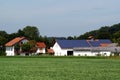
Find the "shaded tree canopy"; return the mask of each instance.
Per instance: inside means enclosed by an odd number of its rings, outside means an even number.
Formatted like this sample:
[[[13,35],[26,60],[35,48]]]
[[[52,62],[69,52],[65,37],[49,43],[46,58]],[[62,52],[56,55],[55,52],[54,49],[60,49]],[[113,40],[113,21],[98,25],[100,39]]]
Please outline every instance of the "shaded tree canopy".
[[[118,24],[116,24],[112,26],[106,26],[99,28],[101,29],[91,31],[89,32],[84,33],[84,34],[79,36],[78,38],[82,39],[86,39],[89,35],[92,35],[96,38],[101,39],[106,38],[104,39],[108,38],[106,39],[111,39],[115,37],[113,36],[116,32],[120,31],[120,23]]]
[[[25,52],[30,52],[31,47],[29,43],[26,43],[22,45],[22,51]]]
[[[26,26],[23,30],[24,35],[29,38],[34,40],[38,38],[39,38],[40,33],[39,32],[38,28],[34,26]]]
[[[7,41],[8,35],[5,31],[0,31],[0,46],[5,44],[8,40]]]
[[[24,30],[23,32],[20,28],[17,33],[17,36],[21,37],[19,36],[25,36]]]

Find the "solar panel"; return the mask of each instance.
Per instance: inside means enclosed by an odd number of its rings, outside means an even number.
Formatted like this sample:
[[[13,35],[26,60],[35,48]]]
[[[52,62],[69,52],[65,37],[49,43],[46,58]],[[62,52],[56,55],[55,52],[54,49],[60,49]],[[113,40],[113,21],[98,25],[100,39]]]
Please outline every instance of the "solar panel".
[[[97,41],[89,41],[89,42],[92,46],[93,47],[99,47],[101,43],[102,44],[107,43],[108,44],[112,43],[110,40],[106,39],[101,39]]]
[[[99,44],[108,43],[112,43],[110,40],[106,39],[102,39],[95,41],[93,39],[93,41],[79,40],[57,40],[57,42],[60,46],[62,48],[69,48],[82,47],[91,47],[89,46],[95,47],[99,47],[101,45]]]
[[[89,44],[85,41],[87,40],[57,40],[58,44],[62,47],[60,48],[68,48],[81,47],[89,47]]]

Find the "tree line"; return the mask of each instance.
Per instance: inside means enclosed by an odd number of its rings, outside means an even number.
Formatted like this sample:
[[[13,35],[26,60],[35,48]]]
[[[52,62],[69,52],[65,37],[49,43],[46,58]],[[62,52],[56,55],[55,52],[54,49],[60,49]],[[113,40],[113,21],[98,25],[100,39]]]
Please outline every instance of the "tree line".
[[[49,38],[46,36],[41,36],[39,30],[36,26],[26,26],[25,28],[21,29],[20,29],[15,33],[8,34],[6,31],[0,31],[0,55],[3,55],[1,54],[5,52],[5,44],[11,40],[17,37],[23,37],[23,36],[27,38],[29,41],[30,39],[29,43],[28,43],[24,45],[23,46],[23,50],[26,51],[28,50],[31,51],[35,50],[35,43],[38,42],[46,42],[44,43],[48,46],[46,47],[49,48],[55,43],[52,43],[56,40],[55,39],[54,37],[49,37]],[[19,45],[16,45],[15,47],[16,51],[19,50],[20,46],[19,48]]]
[[[109,39],[114,42],[117,43],[119,43],[120,46],[120,23],[116,24],[115,24],[111,26],[104,26],[97,30],[92,30],[94,31],[87,32],[77,37],[75,36],[73,37],[69,36],[68,39],[88,39],[89,36],[94,36],[95,39]]]
[[[30,41],[31,39],[31,43],[34,42],[34,43],[37,42],[45,42],[45,43],[48,49],[49,48],[55,43],[55,39],[64,39],[73,40],[88,39],[89,36],[94,36],[94,38],[99,39],[109,39],[113,41],[114,42],[119,43],[120,46],[120,23],[117,24],[115,24],[111,26],[106,26],[99,28],[101,29],[90,31],[91,32],[87,32],[79,36],[75,36],[61,37],[49,37],[40,35],[39,29],[35,26],[26,26],[25,28],[21,29],[20,29],[15,33],[8,34],[6,31],[0,31],[0,51],[3,51],[4,53],[5,49],[4,45],[9,41],[15,38],[15,37],[19,37],[23,36],[29,39]]]

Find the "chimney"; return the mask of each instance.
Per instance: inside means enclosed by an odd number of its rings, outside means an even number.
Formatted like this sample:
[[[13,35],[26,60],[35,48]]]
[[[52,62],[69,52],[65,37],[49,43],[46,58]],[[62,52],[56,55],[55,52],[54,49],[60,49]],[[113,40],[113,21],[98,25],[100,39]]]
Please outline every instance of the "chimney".
[[[94,37],[93,36],[89,36],[88,39],[90,41],[94,41]]]

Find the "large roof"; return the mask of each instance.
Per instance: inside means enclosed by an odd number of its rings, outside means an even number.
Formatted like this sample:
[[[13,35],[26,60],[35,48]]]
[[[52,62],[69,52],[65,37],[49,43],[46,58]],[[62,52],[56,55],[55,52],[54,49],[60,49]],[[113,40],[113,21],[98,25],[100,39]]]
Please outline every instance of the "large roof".
[[[56,40],[56,41],[60,46],[62,48],[70,48],[83,47],[100,47],[102,43],[103,44],[111,44],[112,42],[108,39],[102,39],[98,40],[95,41],[94,39],[93,41],[91,40],[87,41],[89,40]]]
[[[87,40],[57,40],[57,42],[60,46],[62,48],[68,48],[81,47],[89,47],[90,45],[85,41]]]
[[[5,46],[12,46],[21,41],[26,38],[24,37],[17,37],[5,44]]]

